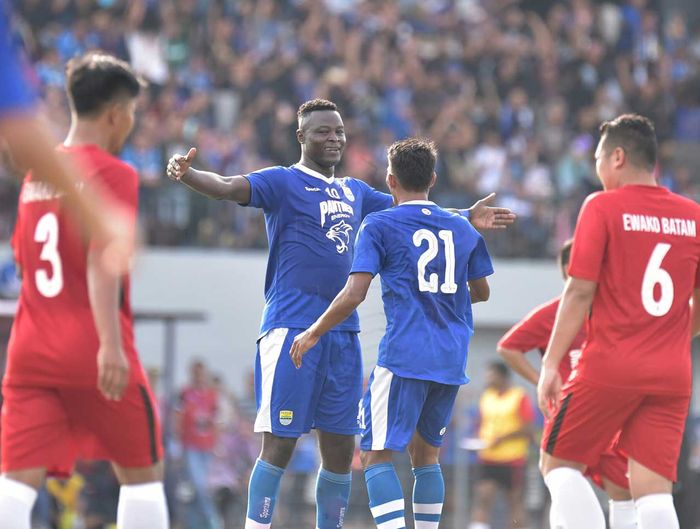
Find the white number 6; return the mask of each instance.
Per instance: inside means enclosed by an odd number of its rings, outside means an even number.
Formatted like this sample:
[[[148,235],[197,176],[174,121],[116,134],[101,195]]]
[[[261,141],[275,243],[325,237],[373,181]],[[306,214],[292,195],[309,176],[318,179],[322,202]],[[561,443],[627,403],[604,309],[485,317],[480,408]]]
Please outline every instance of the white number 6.
[[[40,218],[37,224],[34,235],[34,240],[39,243],[43,243],[40,259],[49,263],[51,267],[51,274],[50,277],[46,270],[40,269],[35,272],[35,280],[38,291],[44,296],[48,298],[52,298],[58,295],[62,289],[63,285],[62,265],[57,247],[59,234],[58,227],[58,222],[55,213],[47,213]]]
[[[652,253],[644,274],[641,291],[643,305],[646,311],[651,315],[657,317],[663,316],[669,312],[673,303],[674,293],[674,287],[672,279],[669,273],[661,267],[662,262],[672,245],[665,243],[658,243]],[[654,295],[654,291],[657,284],[660,286],[660,298],[657,300]]]

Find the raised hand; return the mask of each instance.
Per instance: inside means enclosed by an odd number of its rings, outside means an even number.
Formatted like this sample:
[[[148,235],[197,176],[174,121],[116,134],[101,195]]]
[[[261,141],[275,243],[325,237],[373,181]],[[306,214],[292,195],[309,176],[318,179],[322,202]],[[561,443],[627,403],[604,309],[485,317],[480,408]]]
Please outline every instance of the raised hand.
[[[193,160],[197,152],[196,148],[192,147],[185,156],[178,154],[173,155],[168,162],[166,174],[171,179],[175,181],[180,181],[182,177],[190,167]]]
[[[308,329],[295,337],[290,352],[291,359],[297,369],[301,367],[303,355],[310,349],[316,345],[320,337],[313,335]]]
[[[470,222],[475,228],[480,230],[489,229],[504,229],[515,221],[516,216],[509,208],[495,207],[489,206],[497,194],[492,192],[490,195],[478,201],[469,209],[470,213]]]

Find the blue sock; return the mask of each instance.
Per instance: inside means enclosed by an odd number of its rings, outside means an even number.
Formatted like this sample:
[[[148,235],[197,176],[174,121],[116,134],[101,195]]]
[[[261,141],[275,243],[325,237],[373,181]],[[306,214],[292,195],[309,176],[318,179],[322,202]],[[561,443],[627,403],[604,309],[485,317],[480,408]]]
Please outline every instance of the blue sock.
[[[316,494],[317,512],[317,529],[337,529],[342,528],[350,496],[352,473],[342,474],[333,473],[320,467],[317,478]]]
[[[280,482],[284,469],[278,467],[270,464],[258,458],[251,474],[249,485],[247,514],[245,526],[246,529],[260,529],[270,527],[276,499],[279,490]]]
[[[400,482],[394,468],[391,463],[383,463],[370,466],[364,472],[368,490],[370,510],[377,526],[384,523],[390,522],[386,527],[393,529],[406,529],[404,513],[404,500]]]
[[[413,493],[413,502],[414,522],[415,529],[437,529],[441,516],[445,493],[443,475],[439,464],[413,468],[413,473],[415,477]]]

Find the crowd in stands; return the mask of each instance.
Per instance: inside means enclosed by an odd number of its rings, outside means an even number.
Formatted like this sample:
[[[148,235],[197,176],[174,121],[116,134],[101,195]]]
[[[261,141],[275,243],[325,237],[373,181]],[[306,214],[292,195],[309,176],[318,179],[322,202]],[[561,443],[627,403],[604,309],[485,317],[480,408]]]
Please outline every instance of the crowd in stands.
[[[498,201],[520,215],[516,227],[489,240],[491,251],[501,257],[542,257],[551,255],[571,233],[582,199],[597,186],[593,158],[600,122],[625,111],[637,111],[655,120],[660,144],[659,179],[673,190],[700,200],[700,181],[694,173],[700,154],[693,144],[700,140],[700,30],[683,12],[672,12],[665,2],[650,0],[597,1],[593,0],[290,0],[15,0],[17,33],[33,62],[48,114],[60,136],[65,133],[69,119],[63,89],[65,61],[93,47],[127,58],[151,85],[140,105],[138,125],[121,156],[140,171],[142,221],[149,244],[236,248],[265,248],[266,239],[261,212],[203,198],[164,177],[167,157],[192,145],[199,147],[195,166],[227,174],[242,174],[267,165],[295,163],[300,155],[295,136],[297,106],[316,95],[338,103],[348,130],[348,147],[338,174],[358,177],[381,189],[384,185],[386,145],[409,134],[433,137],[441,152],[435,200],[447,206],[465,206],[491,191],[498,191]],[[16,184],[0,170],[0,239],[9,238],[16,198]]]

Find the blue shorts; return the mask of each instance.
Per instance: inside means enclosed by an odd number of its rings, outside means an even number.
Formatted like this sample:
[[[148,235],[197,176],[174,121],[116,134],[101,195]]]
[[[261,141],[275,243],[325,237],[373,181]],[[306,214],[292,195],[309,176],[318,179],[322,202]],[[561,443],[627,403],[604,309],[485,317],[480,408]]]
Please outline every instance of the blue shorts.
[[[360,447],[363,451],[382,450],[404,451],[417,431],[431,446],[440,447],[451,416],[459,386],[397,376],[384,367],[376,366],[372,373],[367,390],[360,404],[359,421],[362,432]]]
[[[316,345],[304,355],[301,368],[297,370],[293,364],[289,354],[294,337],[304,330],[300,329],[275,328],[259,339],[255,370],[256,403],[258,412],[254,428],[254,432],[270,432],[279,437],[298,437],[314,428],[327,432],[345,435],[356,435],[360,432],[357,422],[357,406],[362,394],[363,373],[360,343],[356,332],[332,331],[323,336]]]

